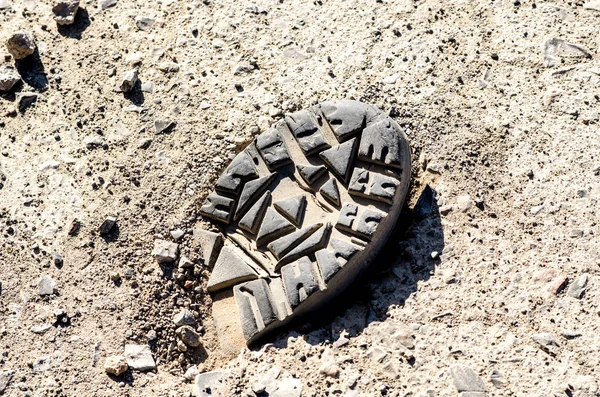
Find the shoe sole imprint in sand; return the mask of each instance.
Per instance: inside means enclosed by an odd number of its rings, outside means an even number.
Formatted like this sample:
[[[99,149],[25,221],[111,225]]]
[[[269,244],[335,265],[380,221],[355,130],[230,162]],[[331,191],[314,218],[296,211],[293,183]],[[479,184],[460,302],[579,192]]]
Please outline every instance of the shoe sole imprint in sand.
[[[289,114],[270,129],[256,137],[244,150],[235,157],[216,182],[214,192],[208,195],[200,211],[203,216],[220,224],[222,233],[194,230],[207,266],[212,269],[207,288],[213,298],[213,315],[222,346],[231,351],[254,344],[297,318],[304,318],[322,308],[352,283],[365,269],[383,246],[397,222],[410,183],[411,153],[406,136],[395,122],[375,107],[356,101],[343,100],[324,102],[310,108]]]

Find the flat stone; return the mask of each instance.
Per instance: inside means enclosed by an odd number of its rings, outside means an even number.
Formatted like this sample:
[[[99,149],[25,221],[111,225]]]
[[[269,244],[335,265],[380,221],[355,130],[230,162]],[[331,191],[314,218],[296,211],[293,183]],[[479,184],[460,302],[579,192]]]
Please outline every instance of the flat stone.
[[[99,229],[100,234],[102,235],[106,235],[110,233],[116,224],[117,219],[115,217],[109,216],[105,218]]]
[[[34,54],[36,48],[34,40],[32,35],[26,32],[18,32],[11,35],[7,41],[6,45],[8,52],[12,55],[15,60],[21,60],[28,56]]]
[[[569,287],[567,294],[569,296],[577,299],[581,299],[585,293],[589,277],[589,274],[585,273],[576,278],[573,282]]]
[[[158,119],[160,120],[155,120],[154,127],[155,125],[155,132],[156,134],[167,133],[171,131],[172,131],[175,126],[175,122],[174,122],[170,120]]]
[[[182,309],[177,313],[173,316],[173,323],[178,326],[187,325],[193,325],[197,322],[193,314],[190,310],[186,309]]]
[[[409,186],[411,166],[410,148],[403,130],[390,118],[373,106],[355,101],[331,101],[289,114],[271,126],[272,120],[291,106],[269,97],[263,105],[270,117],[262,116],[258,127],[250,128],[253,134],[264,130],[235,157],[216,181],[214,191],[208,195],[199,212],[221,229],[226,242],[214,260],[208,287],[213,303],[213,319],[224,351],[235,353],[245,345],[250,346],[261,341],[268,335],[274,335],[302,313],[310,318],[309,308],[324,306],[365,270],[383,244],[379,239],[387,238],[396,224]],[[400,376],[400,364],[389,358],[381,366],[384,372]],[[258,391],[272,395],[278,382],[274,380],[267,385],[257,384]],[[236,70],[240,73],[252,72],[256,66],[247,62],[248,72],[242,62]],[[242,137],[235,137],[230,143],[237,148],[248,141]],[[182,351],[189,349],[180,340],[176,348]],[[434,207],[432,194],[427,209],[432,214]],[[400,344],[398,348],[407,354],[408,348]]]
[[[123,356],[110,356],[107,357],[104,365],[104,369],[106,373],[118,376],[127,371],[129,368],[126,358]]]
[[[60,351],[56,350],[55,352],[49,355],[43,356],[36,359],[33,363],[32,368],[34,372],[44,372],[53,368],[59,365],[63,361],[63,357]]]
[[[291,377],[280,380],[277,384],[277,388],[270,393],[269,392],[269,397],[302,397],[303,385],[301,380]]]
[[[224,246],[221,250],[210,277],[208,281],[207,288],[209,292],[214,292],[250,280],[256,279],[258,275],[250,265],[251,261],[242,251],[234,247],[228,246]]]
[[[21,77],[17,71],[17,70],[10,66],[2,66],[0,69],[0,91],[10,91],[20,80],[21,82]]]
[[[133,370],[142,371],[147,371],[156,369],[156,365],[149,346],[147,345],[143,345],[125,344],[125,355],[128,366]]]
[[[223,236],[221,233],[217,233],[201,229],[195,228],[193,232],[194,241],[196,241],[200,247],[200,256],[204,261],[205,265],[212,269],[214,265],[224,242]]]
[[[101,10],[105,10],[116,5],[117,5],[118,0],[99,0],[98,4],[101,9]]]
[[[73,24],[76,15],[80,4],[79,0],[59,0],[55,2],[52,10],[54,14],[54,19],[58,25],[68,25]]]
[[[39,281],[37,285],[38,295],[43,296],[41,297],[53,295],[57,292],[57,285],[55,281],[48,275],[44,275]]]
[[[213,391],[221,385],[221,380],[228,374],[224,371],[220,371],[216,371],[206,372],[197,375],[194,382],[193,393],[194,397],[212,397],[216,394]]]
[[[542,332],[544,333],[539,333],[532,335],[532,339],[541,346],[545,348],[555,347],[559,346],[553,334],[548,332]]]
[[[473,370],[466,366],[457,364],[450,367],[450,372],[452,376],[455,386],[459,392],[485,392],[486,388],[484,382],[477,376]]]
[[[160,263],[170,263],[175,262],[177,258],[179,248],[178,244],[174,243],[165,240],[159,239],[154,240],[154,248],[152,254],[156,260]]]

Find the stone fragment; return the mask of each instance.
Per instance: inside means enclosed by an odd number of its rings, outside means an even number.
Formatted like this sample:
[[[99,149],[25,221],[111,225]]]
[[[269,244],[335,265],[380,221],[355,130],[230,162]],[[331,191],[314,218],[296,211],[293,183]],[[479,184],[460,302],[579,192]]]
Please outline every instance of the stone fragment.
[[[360,168],[355,168],[348,186],[348,192],[354,195],[371,199],[377,201],[384,202],[388,204],[392,204],[397,189],[400,183],[397,179],[388,176],[373,172]]]
[[[359,237],[365,238],[370,240],[379,225],[379,223],[386,215],[385,213],[372,209],[363,207],[359,208],[355,203],[344,203],[339,215],[336,225],[337,229],[350,233]]]
[[[190,381],[194,380],[199,373],[198,369],[196,365],[193,365],[189,368],[188,368],[184,374],[184,378],[188,381]]]
[[[106,235],[110,233],[113,229],[116,224],[117,219],[116,218],[111,216],[107,216],[101,225],[99,229],[100,234],[102,235]]]
[[[101,10],[105,10],[116,5],[117,4],[117,0],[99,0],[98,4],[101,9]]]
[[[273,205],[279,212],[289,220],[296,226],[300,226],[303,218],[307,203],[306,196],[302,194],[274,202]]]
[[[210,218],[224,223],[229,224],[233,215],[233,211],[234,200],[220,195],[215,193],[210,193],[207,197],[203,205],[200,209],[200,214]]]
[[[2,395],[5,391],[10,383],[15,373],[15,371],[10,370],[6,370],[4,371],[0,371],[0,395]]]
[[[2,66],[0,69],[0,91],[9,91],[22,79],[17,71],[17,70],[10,66]]]
[[[234,218],[236,221],[240,219],[256,201],[256,200],[269,186],[275,178],[276,173],[270,173],[272,174],[247,182],[244,186],[240,196]]]
[[[281,269],[281,274],[287,298],[290,305],[293,309],[319,289],[316,276],[314,270],[313,264],[308,257],[303,257],[297,261],[284,266]]]
[[[208,281],[207,288],[209,292],[214,292],[250,280],[256,279],[258,275],[251,265],[251,259],[246,256],[242,251],[235,247],[226,246],[221,249],[220,253],[210,277]]]
[[[294,225],[290,222],[273,208],[269,207],[265,215],[257,236],[256,242],[257,246],[261,246],[270,243],[270,242],[279,238],[284,235],[289,233],[295,229]]]
[[[155,19],[151,17],[147,16],[139,16],[135,18],[136,27],[137,26],[141,31],[146,31],[150,30],[153,25],[155,21]]]
[[[327,244],[331,230],[331,223],[327,223],[322,226],[315,232],[288,253],[282,258],[279,261],[276,267],[277,269],[284,264],[294,261],[303,256],[311,254],[327,246]]]
[[[119,90],[124,93],[127,93],[133,90],[134,86],[135,86],[139,79],[139,73],[137,69],[133,69],[128,71],[124,74],[124,75],[119,86]]]
[[[225,376],[227,372],[218,370],[216,371],[206,372],[197,375],[194,382],[193,393],[194,397],[214,397],[215,395],[214,391],[222,384],[221,381]]]
[[[532,335],[532,339],[537,343],[543,348],[547,348],[557,347],[559,346],[553,334],[548,332],[542,332],[544,333],[539,333]]]
[[[34,372],[43,372],[55,367],[63,361],[63,357],[61,351],[56,350],[55,352],[49,355],[43,356],[36,359],[33,363],[32,368]]]
[[[351,170],[354,163],[355,150],[354,150],[357,139],[353,137],[352,139],[319,153],[320,157],[333,172],[336,175],[344,182],[347,182]]]
[[[303,179],[308,185],[311,185],[319,178],[327,172],[326,168],[321,165],[317,166],[307,165],[298,164],[296,167],[300,175]]]
[[[69,25],[73,23],[76,15],[79,8],[80,4],[79,0],[59,0],[55,2],[52,10],[54,14],[54,19],[58,25]]]
[[[6,45],[8,52],[12,55],[15,60],[21,60],[30,55],[34,54],[36,48],[34,40],[32,35],[26,32],[18,32],[11,35],[7,41]]]
[[[590,52],[580,45],[569,43],[562,39],[556,38],[550,38],[543,43],[542,50],[543,48],[544,64],[548,67],[553,67],[561,64],[561,57],[585,58],[589,59],[593,57]]]
[[[194,329],[188,325],[180,326],[176,331],[176,333],[181,339],[185,345],[192,347],[196,347],[200,346],[200,337],[198,333]]]
[[[22,113],[30,106],[38,100],[39,94],[32,92],[18,92],[16,95],[16,99],[15,101],[20,112]]]
[[[204,261],[205,265],[212,269],[224,242],[223,236],[221,233],[217,233],[197,228],[196,227],[193,231],[194,240],[200,245],[200,256]]]
[[[159,120],[155,120],[154,127],[155,125],[155,133],[157,134],[166,133],[170,132],[174,128],[176,124],[172,121],[170,120],[158,119]]]
[[[322,279],[326,283],[347,263],[351,256],[352,256],[362,249],[355,245],[340,239],[332,238],[329,242],[329,244],[327,248],[317,251],[315,255],[317,260],[318,266],[320,270]]]
[[[452,376],[455,386],[459,392],[486,392],[486,387],[482,380],[477,376],[473,370],[466,366],[457,364],[450,367],[450,372]]]
[[[38,295],[43,296],[41,297],[49,296],[55,294],[57,289],[57,285],[55,281],[48,275],[44,275],[39,281],[37,285]]]
[[[495,369],[490,373],[489,378],[490,381],[497,389],[501,389],[505,386],[505,382],[502,374],[499,370]]]
[[[306,155],[310,155],[330,147],[324,138],[322,134],[315,118],[308,109],[289,114],[284,118],[293,135],[296,139],[301,149]]]
[[[457,197],[457,205],[458,209],[462,212],[466,212],[467,211],[471,208],[472,204],[472,203],[471,199],[469,195],[462,195]]]
[[[238,196],[243,186],[247,181],[258,178],[259,176],[253,163],[247,153],[243,152],[238,154],[218,179],[215,185],[216,191],[222,194],[228,194]]]
[[[321,103],[320,108],[339,142],[344,142],[360,132],[366,127],[367,121],[373,119],[379,115],[371,106],[357,101],[342,100],[340,101],[329,101]]]
[[[319,368],[319,373],[327,377],[336,378],[339,374],[340,370],[338,365],[336,364],[335,357],[328,346],[322,354],[321,359],[322,362]]]
[[[193,314],[190,310],[186,309],[182,309],[177,313],[173,316],[173,323],[178,326],[187,325],[194,325],[196,322],[195,318]]]
[[[180,68],[178,63],[172,62],[163,62],[158,65],[158,69],[163,72],[168,73],[174,73],[178,72]]]
[[[274,127],[268,131],[259,135],[256,139],[256,147],[270,170],[273,170],[292,162],[286,145],[278,131]]]
[[[323,196],[326,199],[331,203],[337,207],[339,207],[341,203],[339,190],[337,182],[335,179],[331,178],[324,184],[322,186],[319,191]]]
[[[588,282],[589,274],[585,273],[575,279],[568,289],[567,294],[569,296],[577,299],[581,299],[585,293],[587,284]]]
[[[302,397],[303,385],[301,380],[291,377],[280,380],[277,384],[277,388],[270,393],[269,392],[269,397]]]
[[[321,222],[298,230],[297,230],[278,239],[268,244],[267,247],[273,254],[278,260],[280,259],[306,239],[322,226]]]
[[[252,234],[256,234],[270,201],[271,195],[270,191],[266,191],[254,204],[242,218],[238,223],[239,227],[243,229]]]
[[[401,135],[397,129],[396,125],[389,119],[385,119],[373,123],[364,129],[361,138],[358,154],[359,160],[370,162],[396,168],[401,168],[402,164],[403,142]]]
[[[152,370],[156,369],[156,365],[154,360],[149,345],[143,345],[125,344],[125,355],[128,366],[133,370],[141,371],[145,371]]]
[[[277,320],[277,314],[276,309],[271,292],[267,283],[264,279],[259,279],[234,287],[234,293],[241,319],[241,323],[242,331],[246,340],[249,341],[269,324]]]
[[[107,357],[104,365],[104,369],[106,373],[118,376],[125,372],[129,369],[126,358],[122,356],[110,356]]]
[[[152,254],[158,263],[170,263],[174,262],[177,258],[179,248],[178,244],[170,242],[166,240],[156,239],[154,242],[154,248]]]

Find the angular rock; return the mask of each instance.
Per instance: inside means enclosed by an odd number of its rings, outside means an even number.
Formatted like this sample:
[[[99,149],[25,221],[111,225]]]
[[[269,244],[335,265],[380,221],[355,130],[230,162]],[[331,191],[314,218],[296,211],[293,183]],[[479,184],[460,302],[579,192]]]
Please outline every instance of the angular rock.
[[[178,244],[167,241],[166,240],[156,239],[154,242],[154,248],[152,254],[156,260],[160,263],[171,263],[176,261],[179,248]]]
[[[173,323],[178,326],[187,325],[194,325],[196,322],[195,318],[193,314],[190,310],[186,309],[183,309],[173,316]]]
[[[455,386],[459,392],[486,392],[486,388],[484,382],[477,376],[473,370],[466,366],[457,364],[450,367],[450,372],[452,376]]]
[[[175,122],[174,122],[170,120],[155,120],[155,132],[156,134],[167,133],[171,131],[175,126]]]
[[[52,295],[56,293],[57,289],[57,285],[55,281],[48,275],[44,275],[39,281],[37,285],[38,295],[43,297]]]
[[[0,395],[2,395],[5,391],[10,383],[15,373],[15,371],[10,370],[6,370],[4,371],[0,371]]]
[[[149,345],[143,345],[125,344],[125,355],[128,366],[133,370],[142,371],[147,371],[156,369],[156,365],[154,360]]]
[[[11,35],[7,41],[6,45],[8,52],[12,55],[15,60],[21,60],[30,55],[34,54],[36,48],[34,40],[32,35],[26,32],[18,32]]]
[[[99,2],[98,3],[101,10],[105,10],[116,5],[118,1],[119,0],[99,0]]]
[[[589,274],[585,273],[575,279],[568,289],[567,294],[569,296],[577,299],[581,299],[585,293],[589,277]]]
[[[57,350],[52,354],[37,358],[33,363],[32,368],[34,372],[43,372],[55,367],[60,364],[63,360],[62,353]]]
[[[193,393],[194,397],[212,397],[215,395],[214,390],[218,388],[222,384],[221,381],[227,374],[225,371],[218,371],[205,372],[197,375],[194,382]]]
[[[139,79],[139,73],[137,69],[134,69],[127,71],[124,75],[119,86],[119,90],[124,93],[128,93],[128,92],[132,91]]]
[[[12,67],[8,66],[2,66],[0,69],[0,91],[9,91],[22,79],[17,71],[17,70]]]
[[[104,364],[104,369],[106,373],[118,376],[125,372],[129,369],[126,358],[122,356],[108,356]]]
[[[100,234],[102,235],[106,235],[110,233],[116,224],[117,219],[115,217],[109,216],[105,218],[99,229]]]
[[[187,325],[184,325],[177,329],[176,333],[186,345],[192,347],[196,347],[200,346],[200,337],[198,333],[191,327]]]
[[[79,8],[80,4],[79,0],[59,0],[55,2],[52,10],[54,14],[54,19],[58,25],[69,25],[73,23],[76,15]]]

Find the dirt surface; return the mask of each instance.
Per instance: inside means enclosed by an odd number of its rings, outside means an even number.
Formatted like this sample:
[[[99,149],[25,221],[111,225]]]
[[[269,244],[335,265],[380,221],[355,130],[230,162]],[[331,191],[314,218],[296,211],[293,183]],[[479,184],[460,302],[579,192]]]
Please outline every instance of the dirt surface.
[[[599,396],[598,320],[600,247],[597,241],[599,214],[600,3],[591,2],[465,1],[209,1],[123,1],[105,9],[95,2],[82,3],[73,25],[56,25],[50,1],[0,0],[0,66],[16,64],[2,44],[15,32],[26,31],[34,37],[37,51],[15,65],[23,80],[0,99],[0,387],[8,378],[7,396],[188,396],[193,386],[183,375],[194,364],[200,372],[224,369],[223,384],[212,388],[212,395],[295,396],[378,396],[586,396]],[[284,334],[266,348],[230,357],[219,349],[205,286],[209,269],[204,268],[191,232],[202,221],[196,210],[220,171],[245,144],[287,112],[301,109],[327,99],[357,99],[379,106],[405,128],[413,150],[413,177],[410,199],[394,235],[366,283],[358,286],[335,311],[308,328]],[[149,344],[158,369],[109,377],[103,367],[106,356],[124,355],[125,344]],[[180,352],[173,316],[184,308],[191,309],[202,345]],[[157,263],[152,254],[155,239],[178,242],[180,254],[195,262],[192,269]],[[133,69],[139,70],[139,81],[128,94],[118,91],[125,73]],[[40,296],[38,282],[47,274],[57,283],[49,295]],[[101,236],[99,228],[108,216],[117,217],[116,226]],[[19,102],[24,91],[39,94],[34,103]],[[176,241],[172,230],[185,233]]]

